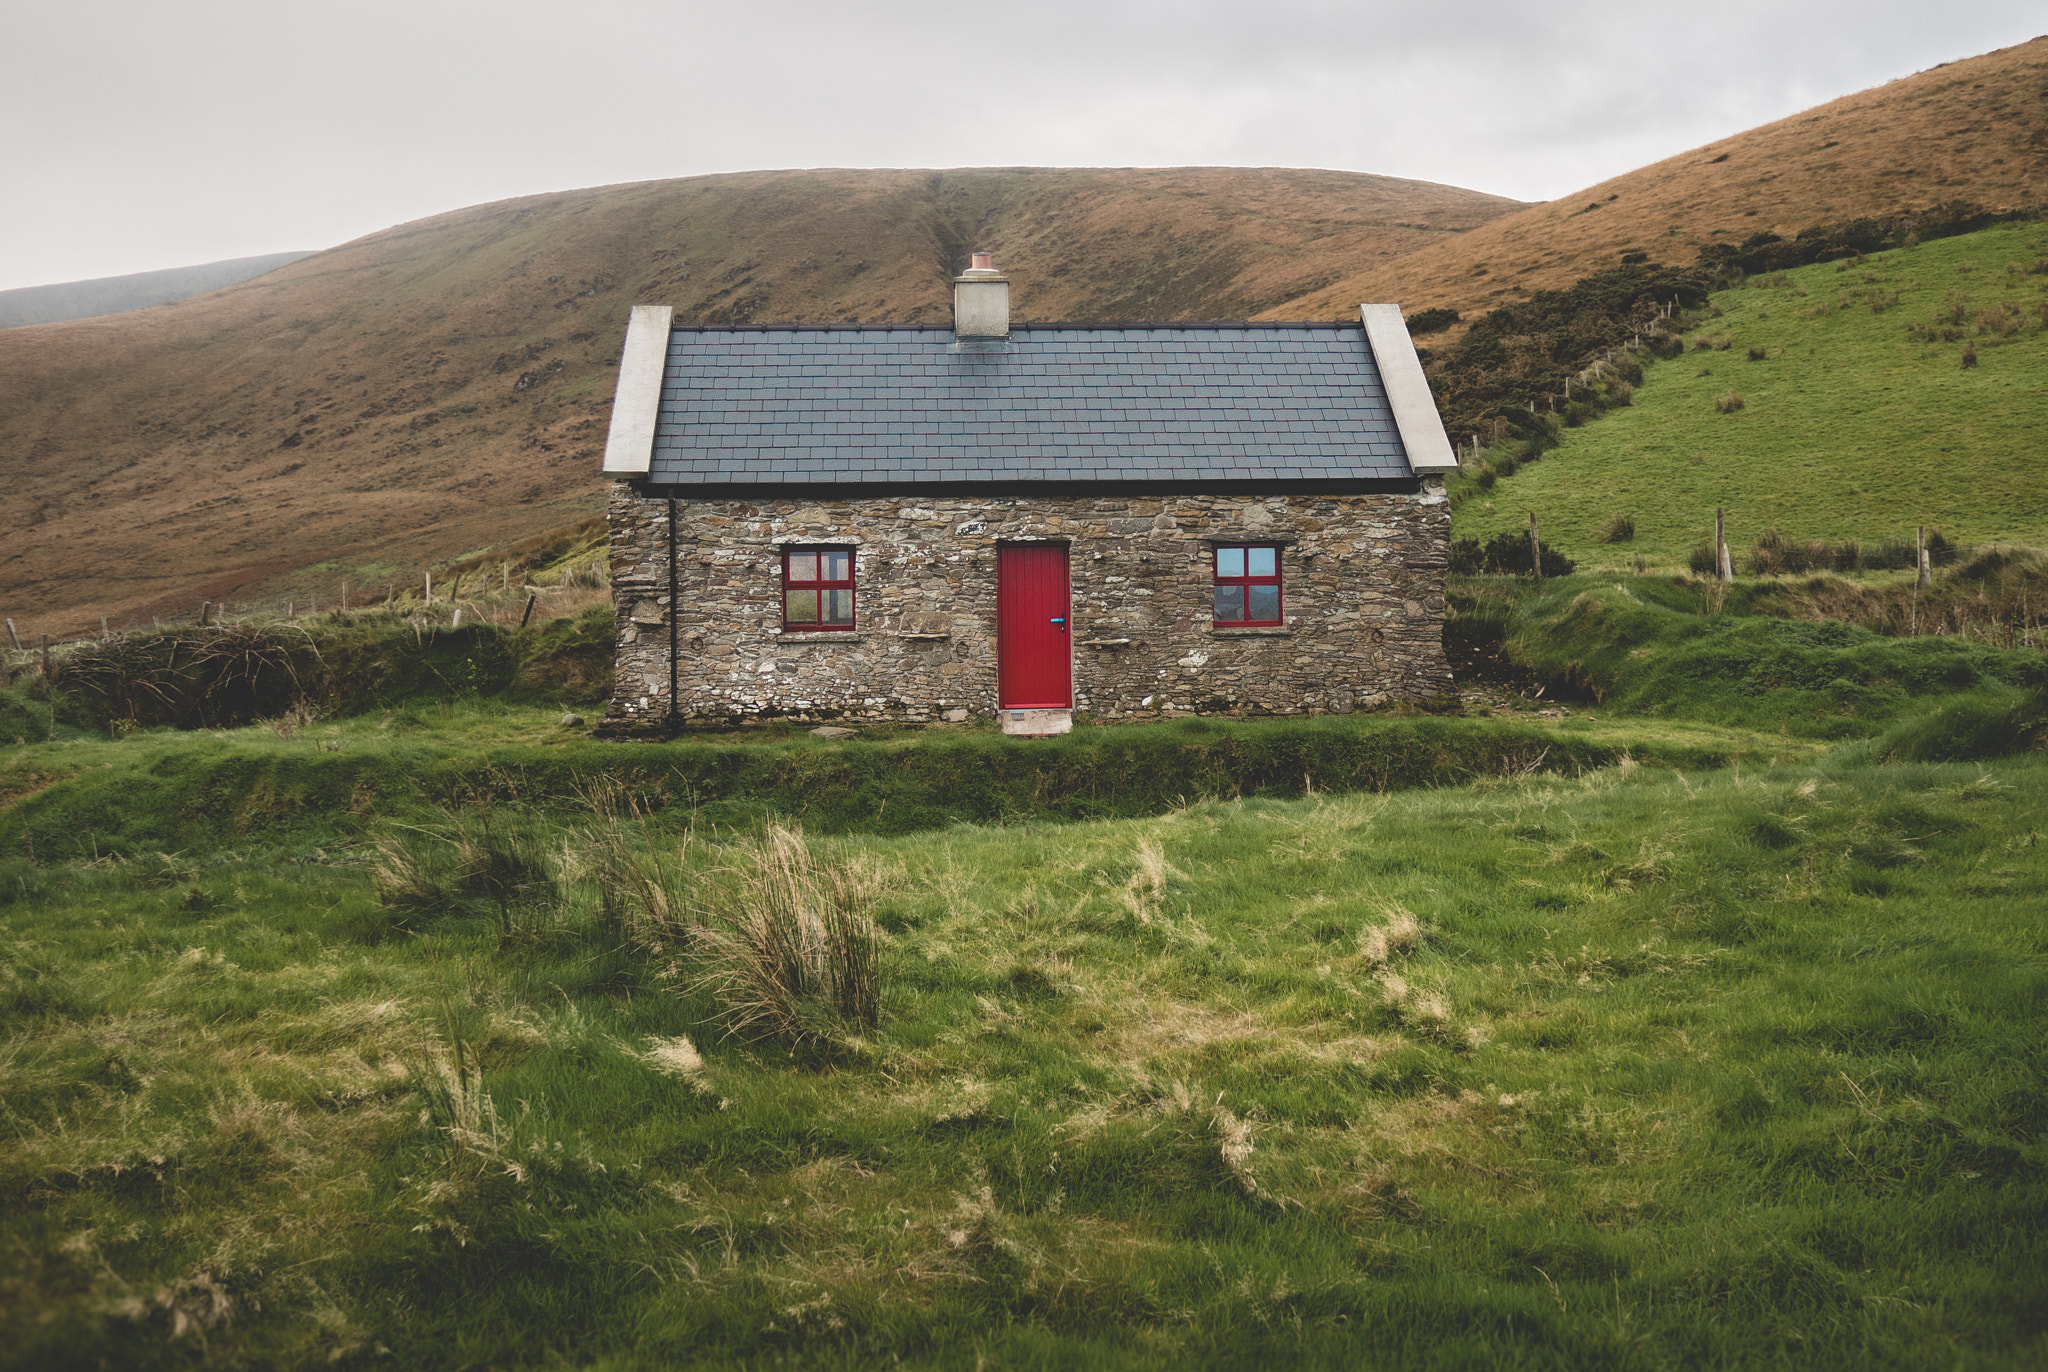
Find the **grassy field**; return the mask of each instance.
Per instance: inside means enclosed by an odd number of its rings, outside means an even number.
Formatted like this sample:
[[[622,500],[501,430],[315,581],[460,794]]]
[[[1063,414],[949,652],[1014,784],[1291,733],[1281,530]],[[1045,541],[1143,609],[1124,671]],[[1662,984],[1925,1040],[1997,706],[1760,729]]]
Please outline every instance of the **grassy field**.
[[[2043,998],[2048,766],[1875,767],[1854,748],[1825,759],[1688,776],[1631,766],[1396,795],[1198,803],[1153,819],[812,841],[816,863],[867,892],[880,927],[880,1019],[795,1041],[722,1038],[720,995],[702,981],[702,932],[730,914],[716,871],[759,864],[756,844],[596,812],[548,830],[550,850],[501,919],[492,900],[380,901],[374,850],[307,856],[217,853],[9,866],[0,878],[4,1343],[13,1366],[502,1365],[1204,1365],[2013,1366],[2048,1356]],[[605,854],[626,847],[698,906],[660,920],[607,884]],[[391,831],[388,846],[433,849],[431,833]]]
[[[1533,509],[1546,539],[1587,567],[1683,567],[1690,549],[1711,539],[1715,507],[1728,509],[1730,543],[1739,556],[1771,527],[1790,539],[1912,540],[1915,525],[1937,526],[1952,542],[2048,543],[2048,274],[2048,226],[2021,224],[1918,245],[1849,264],[1821,264],[1759,279],[1712,297],[1719,315],[1701,320],[1681,357],[1652,365],[1631,406],[1567,434],[1564,445],[1485,491],[1463,476],[1453,486],[1469,489],[1453,515],[1458,536],[1481,538],[1525,527]],[[1633,542],[1602,543],[1598,531],[1616,513],[1634,518]],[[1742,398],[1739,411],[1716,409],[1730,392]],[[1961,366],[1966,346],[1978,363]]]
[[[1582,576],[1560,582],[1460,581],[1453,638],[1512,682],[1452,717],[1159,722],[1024,743],[977,731],[872,730],[845,742],[774,729],[636,745],[594,743],[539,703],[583,647],[570,620],[534,634],[406,635],[383,673],[343,659],[367,628],[341,625],[325,683],[356,682],[351,714],[179,732],[116,720],[0,750],[0,1366],[649,1366],[2038,1366],[2048,1359],[2048,926],[2048,712],[2038,651],[1734,613],[1714,587],[1657,578]],[[478,685],[437,699],[427,683],[472,661]]]

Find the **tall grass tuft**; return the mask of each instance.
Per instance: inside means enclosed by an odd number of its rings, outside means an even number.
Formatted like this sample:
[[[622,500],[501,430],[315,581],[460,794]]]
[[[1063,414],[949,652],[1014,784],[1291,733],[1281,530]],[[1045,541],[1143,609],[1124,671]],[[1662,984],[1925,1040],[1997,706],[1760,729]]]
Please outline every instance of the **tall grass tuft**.
[[[845,866],[824,864],[811,852],[799,829],[772,825],[740,846],[740,861],[720,874],[727,879],[712,889],[696,944],[705,969],[694,985],[718,1000],[728,1033],[821,1042],[835,1039],[848,1027],[873,1027],[880,1017],[879,935],[872,918],[875,884],[870,873]]]
[[[483,806],[470,812],[441,810],[441,822],[433,826],[402,826],[406,832],[386,831],[375,839],[370,873],[383,907],[420,916],[459,913],[470,902],[482,902],[497,924],[502,945],[523,933],[517,911],[535,901],[548,902],[558,893],[553,866],[540,840],[512,815]]]
[[[625,936],[644,951],[659,956],[687,950],[692,941],[696,924],[689,900],[691,858],[696,845],[693,834],[684,834],[671,858],[648,852],[637,841],[650,817],[640,800],[611,777],[601,776],[574,788],[597,821],[584,832],[580,854],[597,889],[603,926]]]
[[[1636,528],[1632,514],[1617,512],[1609,517],[1596,533],[1597,540],[1606,544],[1614,544],[1634,541]]]

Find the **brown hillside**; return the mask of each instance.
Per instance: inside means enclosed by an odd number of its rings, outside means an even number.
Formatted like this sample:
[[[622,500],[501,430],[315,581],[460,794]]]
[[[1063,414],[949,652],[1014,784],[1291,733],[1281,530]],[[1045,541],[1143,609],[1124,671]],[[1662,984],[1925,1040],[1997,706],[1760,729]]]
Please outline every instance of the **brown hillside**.
[[[1414,309],[1447,305],[1470,317],[1535,290],[1564,287],[1595,271],[1617,265],[1623,252],[1646,251],[1654,261],[1685,266],[1708,242],[1736,243],[1766,229],[1788,238],[1804,228],[1962,201],[1994,209],[2033,207],[2048,202],[2048,37],[1943,66],[1823,105],[1499,219],[1469,234],[1366,269],[1271,312],[1277,317],[1320,317],[1359,300],[1394,300]]]
[[[221,292],[135,313],[0,331],[0,469],[10,529],[0,555],[0,609],[34,633],[191,608],[200,597],[242,599],[259,592],[331,599],[344,577],[372,586],[590,514],[602,499],[598,464],[626,308],[635,301],[673,303],[691,321],[945,320],[950,276],[970,247],[988,246],[1013,273],[1016,309],[1023,318],[1244,318],[1522,207],[1519,202],[1429,183],[1319,170],[1173,170],[801,171],[695,178],[537,196],[453,212],[372,235]]]

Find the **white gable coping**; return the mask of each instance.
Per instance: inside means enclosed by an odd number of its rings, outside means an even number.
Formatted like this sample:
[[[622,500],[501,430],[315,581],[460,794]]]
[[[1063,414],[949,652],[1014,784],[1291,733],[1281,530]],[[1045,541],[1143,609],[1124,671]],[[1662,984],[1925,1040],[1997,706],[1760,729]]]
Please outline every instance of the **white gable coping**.
[[[1361,317],[1411,469],[1418,474],[1455,471],[1458,463],[1398,304],[1361,304]]]
[[[609,476],[641,476],[649,473],[674,307],[662,305],[634,305],[631,310],[619,368],[619,373],[602,471]]]

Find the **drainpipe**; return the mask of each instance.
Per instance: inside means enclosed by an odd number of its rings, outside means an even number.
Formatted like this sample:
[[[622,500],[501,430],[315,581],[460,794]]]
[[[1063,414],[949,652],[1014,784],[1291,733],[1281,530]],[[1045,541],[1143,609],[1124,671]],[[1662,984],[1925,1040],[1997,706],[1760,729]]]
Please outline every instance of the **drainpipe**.
[[[678,625],[679,613],[677,555],[677,501],[671,496],[668,500],[667,552],[669,592],[668,622],[670,658],[668,724],[671,729],[677,728],[679,720],[678,683]]]

